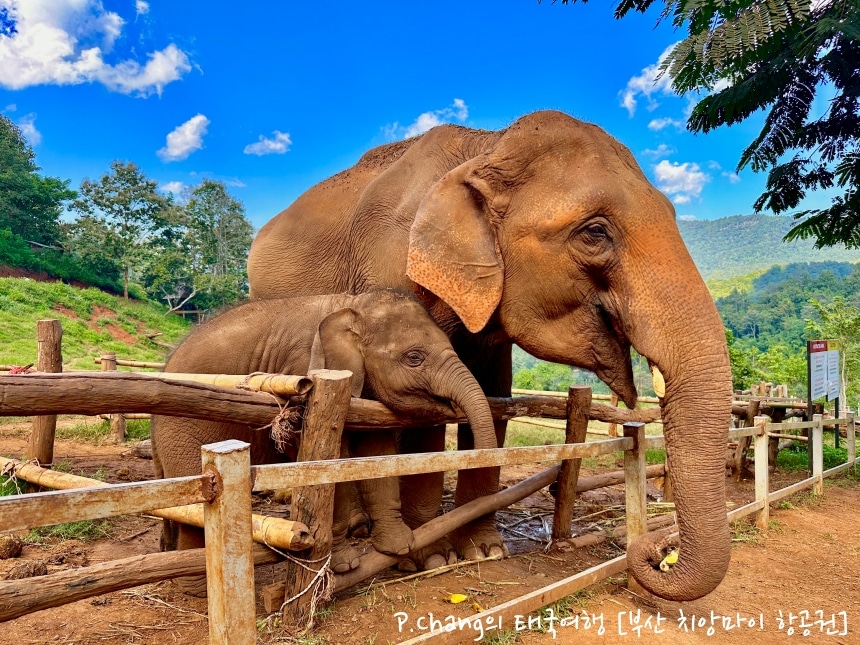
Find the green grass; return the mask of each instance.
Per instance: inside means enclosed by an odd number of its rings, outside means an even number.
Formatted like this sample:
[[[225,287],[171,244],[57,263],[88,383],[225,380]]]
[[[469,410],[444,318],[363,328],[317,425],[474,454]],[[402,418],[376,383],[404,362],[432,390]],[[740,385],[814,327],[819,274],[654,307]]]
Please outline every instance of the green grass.
[[[60,282],[46,283],[16,278],[0,278],[0,364],[25,365],[36,361],[37,343],[35,335],[36,321],[51,318],[59,319],[63,328],[63,348],[64,370],[97,370],[94,360],[103,351],[116,352],[119,358],[159,362],[164,360],[167,350],[146,339],[145,333],[162,332],[157,341],[167,344],[176,344],[191,328],[180,316],[165,315],[166,308],[158,303],[125,300],[94,288],[79,289]],[[128,344],[114,339],[106,329],[108,324],[118,326],[135,338],[136,343]],[[74,316],[61,314],[56,307],[70,310]],[[105,315],[104,310],[113,312]]]
[[[786,471],[800,471],[808,469],[808,455],[806,443],[796,442],[780,451],[777,460],[777,467]],[[844,447],[836,448],[832,445],[832,437],[829,437],[831,444],[827,444],[827,437],[822,447],[823,455],[824,470],[835,467],[847,461],[847,451]]]
[[[49,542],[58,542],[70,540],[93,541],[103,537],[110,537],[112,526],[110,520],[104,520],[88,520],[31,529],[24,541],[33,544],[39,544]]]
[[[101,443],[111,438],[110,425],[109,420],[95,420],[88,418],[82,420],[76,425],[57,429],[56,434],[57,438],[94,443]],[[150,420],[126,420],[126,441],[135,442],[150,438]]]

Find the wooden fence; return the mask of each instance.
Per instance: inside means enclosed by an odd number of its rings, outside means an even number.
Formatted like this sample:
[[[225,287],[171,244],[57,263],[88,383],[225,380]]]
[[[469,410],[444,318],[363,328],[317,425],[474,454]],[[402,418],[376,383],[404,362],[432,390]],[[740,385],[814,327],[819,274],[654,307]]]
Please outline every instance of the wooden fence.
[[[566,400],[545,395],[490,399],[494,419],[502,420],[525,416],[565,419],[567,444],[333,460],[334,453],[308,448],[297,463],[250,467],[247,445],[231,441],[202,448],[202,476],[77,490],[29,494],[0,500],[0,532],[29,529],[37,525],[148,511],[153,509],[204,502],[207,549],[157,554],[41,577],[38,587],[27,581],[0,582],[0,620],[90,596],[161,579],[168,559],[172,576],[208,573],[210,643],[255,643],[253,564],[279,560],[271,550],[254,545],[249,491],[293,488],[293,520],[309,508],[307,532],[310,539],[296,546],[313,545],[310,559],[327,552],[331,539],[331,493],[334,483],[381,477],[551,461],[562,462],[499,493],[470,502],[415,530],[415,548],[423,547],[466,522],[513,503],[556,480],[562,471],[574,483],[580,459],[624,451],[627,541],[631,541],[647,531],[645,450],[663,447],[663,436],[645,436],[644,423],[655,420],[655,409],[625,410],[593,402],[588,388],[571,388]],[[128,373],[109,372],[7,376],[0,378],[0,415],[98,414],[118,410],[264,424],[276,417],[280,404],[273,395]],[[854,417],[824,421],[818,414],[811,422],[770,424],[765,417],[756,417],[751,427],[729,430],[729,439],[752,437],[755,451],[755,501],[727,513],[730,521],[754,513],[757,526],[767,528],[769,504],[806,488],[823,491],[823,478],[856,466]],[[395,414],[378,403],[348,398],[350,373],[322,371],[313,375],[314,387],[310,390],[303,446],[340,446],[340,432],[413,427],[419,422]],[[307,621],[316,597],[348,587],[394,563],[396,559],[371,551],[354,571],[339,575],[326,587],[323,566],[298,576],[294,569],[284,582],[285,614],[291,621]],[[785,434],[808,429],[813,441],[812,477],[779,491],[769,491],[767,444],[773,434]],[[625,556],[620,557],[474,616],[471,620],[492,621],[527,613],[626,569]],[[825,426],[846,426],[848,462],[824,472],[821,434]],[[552,538],[564,539],[569,532],[575,486],[560,486]],[[584,444],[584,426],[592,419],[623,424],[623,436]],[[455,632],[426,633],[407,642],[457,642],[461,635]],[[464,421],[454,415],[436,420],[440,423]],[[54,590],[48,599],[43,591],[46,585]]]

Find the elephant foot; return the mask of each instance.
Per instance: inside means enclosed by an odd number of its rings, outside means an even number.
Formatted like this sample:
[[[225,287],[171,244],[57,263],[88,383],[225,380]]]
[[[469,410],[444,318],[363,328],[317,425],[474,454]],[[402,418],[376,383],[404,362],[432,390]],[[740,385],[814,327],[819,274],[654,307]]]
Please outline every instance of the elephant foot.
[[[174,579],[175,583],[181,592],[186,595],[196,597],[203,598],[207,597],[207,586],[206,575],[202,576],[188,576],[178,577]]]
[[[414,539],[412,531],[400,520],[393,520],[388,522],[378,521],[374,523],[371,535],[371,541],[374,549],[381,553],[392,555],[406,555],[411,549]]]
[[[509,552],[501,535],[495,527],[494,516],[479,519],[460,528],[453,532],[451,536],[452,542],[458,552],[466,560],[476,560],[488,557],[494,557],[505,558],[509,556]]]
[[[421,570],[429,570],[457,562],[457,555],[455,549],[448,540],[442,539],[422,549],[419,549],[411,553],[408,558],[405,558],[398,563],[398,570],[406,572],[415,572]]]
[[[332,570],[337,573],[345,573],[358,567],[361,553],[356,548],[345,542],[341,544],[336,544],[332,546],[331,563],[330,565]]]

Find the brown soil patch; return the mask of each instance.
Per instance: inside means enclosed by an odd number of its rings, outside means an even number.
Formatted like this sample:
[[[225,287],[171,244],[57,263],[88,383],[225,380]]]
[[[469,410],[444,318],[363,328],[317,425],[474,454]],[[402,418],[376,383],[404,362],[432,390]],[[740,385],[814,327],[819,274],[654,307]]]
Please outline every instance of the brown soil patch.
[[[812,499],[806,493],[794,498],[790,507],[772,508],[772,528],[752,542],[736,542],[728,575],[715,592],[697,602],[678,604],[635,596],[614,579],[579,593],[564,626],[555,623],[555,637],[547,630],[546,612],[540,616],[544,632],[525,629],[507,643],[651,643],[663,645],[742,642],[755,645],[804,639],[816,643],[860,643],[857,633],[860,610],[860,516],[850,510],[860,505],[860,487],[828,485],[824,498]],[[508,526],[525,517],[533,518],[514,527],[521,533],[506,532],[512,557],[502,562],[486,562],[418,581],[392,582],[368,590],[367,584],[340,594],[331,608],[319,616],[313,643],[339,645],[398,642],[419,634],[418,619],[469,618],[481,607],[491,607],[574,574],[623,552],[611,543],[583,550],[544,552],[543,545],[529,538],[542,535],[539,512],[552,509],[552,499],[541,491],[507,511],[499,520]],[[91,644],[150,643],[154,645],[207,643],[206,600],[183,596],[168,581],[41,611],[3,624],[5,640],[17,643],[57,642]],[[144,518],[121,518],[112,522],[111,536],[92,542],[71,541],[24,547],[23,560],[45,560],[49,572],[158,550],[159,522]],[[126,446],[98,445],[58,440],[55,460],[70,463],[75,471],[107,473],[107,481],[131,481],[153,477],[151,462],[131,457]],[[0,454],[17,454],[25,447],[27,423],[17,428],[8,424],[0,426]],[[583,496],[583,505],[616,504],[620,491],[610,489]],[[730,496],[738,505],[751,497],[752,485],[747,480],[736,485],[726,480]],[[520,466],[503,470],[503,482],[517,481],[539,469]],[[270,634],[264,625],[260,631],[260,642],[285,642],[289,634],[277,626]],[[257,569],[258,587],[280,576],[280,564]],[[696,632],[682,631],[681,614],[697,617]],[[451,593],[466,594],[470,599],[454,606],[445,601]],[[810,634],[804,638],[800,620],[809,611]],[[582,616],[603,619],[602,634]],[[827,619],[836,616],[834,627],[817,621],[816,609]],[[477,633],[465,629],[459,642],[472,642]],[[1,578],[16,561],[0,561]],[[828,635],[827,630],[842,632],[847,620],[848,633]],[[258,603],[258,620],[266,617],[262,606]],[[634,631],[635,621],[643,626],[639,635]],[[504,630],[515,630],[516,624],[504,625]],[[777,473],[777,478],[798,479]],[[714,632],[708,635],[713,615]],[[539,614],[532,612],[533,627]]]
[[[139,339],[118,325],[111,323],[107,323],[99,326],[98,321],[102,319],[116,319],[116,313],[112,310],[100,305],[96,305],[90,315],[89,319],[85,324],[92,330],[98,332],[105,331],[115,340],[128,344],[133,344],[137,343]],[[74,311],[59,303],[55,303],[52,307],[53,310],[67,318],[74,320],[82,320]]]

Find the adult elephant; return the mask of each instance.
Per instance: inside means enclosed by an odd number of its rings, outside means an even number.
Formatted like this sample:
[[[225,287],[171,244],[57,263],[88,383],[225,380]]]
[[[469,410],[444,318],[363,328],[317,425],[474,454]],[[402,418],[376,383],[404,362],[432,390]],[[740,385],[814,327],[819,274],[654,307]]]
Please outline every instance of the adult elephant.
[[[643,536],[628,548],[628,562],[635,577],[647,590],[670,600],[691,600],[711,592],[724,576],[729,561],[730,541],[725,509],[724,456],[731,401],[731,378],[723,327],[712,300],[680,236],[671,202],[649,183],[629,151],[599,128],[555,111],[531,113],[501,131],[483,131],[448,125],[434,128],[422,136],[372,149],[353,167],[313,187],[261,229],[252,247],[247,265],[253,298],[287,294],[362,291],[383,287],[411,288],[424,303],[490,397],[510,394],[512,342],[539,358],[592,370],[631,408],[637,402],[630,357],[631,345],[662,373],[666,384],[662,407],[671,482],[675,490],[680,538],[679,562],[667,573],[657,567],[666,539]],[[454,547],[468,558],[504,549],[491,517],[483,519],[454,535]],[[441,479],[403,487],[404,505],[418,510],[410,525],[436,515]],[[497,487],[498,468],[460,472],[456,498],[460,504]],[[441,445],[426,434],[409,436],[406,450],[438,449]],[[496,427],[502,445],[504,424]]]

